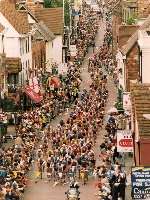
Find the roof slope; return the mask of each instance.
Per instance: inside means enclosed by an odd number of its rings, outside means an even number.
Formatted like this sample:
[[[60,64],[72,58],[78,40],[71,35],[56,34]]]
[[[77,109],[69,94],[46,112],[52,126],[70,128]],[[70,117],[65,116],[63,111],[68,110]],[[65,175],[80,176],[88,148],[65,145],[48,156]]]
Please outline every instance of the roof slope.
[[[43,21],[46,26],[55,34],[62,34],[63,32],[63,8],[39,8],[35,10],[34,14],[36,18],[40,21]]]
[[[144,30],[144,29],[149,27],[150,25],[150,15],[149,15],[144,22],[138,29],[136,32],[135,30],[135,32],[128,40],[126,44],[122,47],[121,51],[125,56],[127,54],[137,41],[138,39],[138,30]]]
[[[0,34],[5,28],[1,23],[0,26]]]
[[[48,41],[52,41],[55,37],[53,33],[47,28],[43,22],[39,22],[41,23],[37,23],[32,26],[33,30],[33,34],[35,34],[40,35],[38,34],[43,35],[41,36],[45,39],[44,40]]]
[[[138,126],[139,130],[139,135],[142,136],[150,136],[150,120],[147,119],[142,115],[146,114],[150,114],[150,84],[139,84],[135,83],[137,84],[132,84],[131,87],[132,106],[132,107],[137,117]]]
[[[23,34],[27,33],[29,30],[29,26],[27,17],[24,15],[23,15],[16,10],[15,6],[16,5],[12,3],[11,4],[9,0],[1,0],[0,3],[0,11],[9,22],[15,29],[18,33]]]

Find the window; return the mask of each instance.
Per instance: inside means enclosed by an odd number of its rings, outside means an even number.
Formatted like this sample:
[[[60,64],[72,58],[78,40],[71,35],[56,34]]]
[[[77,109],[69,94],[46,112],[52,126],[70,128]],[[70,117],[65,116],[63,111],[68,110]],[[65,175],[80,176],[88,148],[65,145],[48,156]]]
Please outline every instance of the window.
[[[18,73],[14,73],[12,74],[8,74],[7,80],[8,86],[8,92],[11,93],[15,93],[17,89],[18,82],[19,78],[18,77]]]
[[[30,49],[30,42],[29,44],[30,41],[28,36],[28,53]]]
[[[28,68],[30,68],[30,63],[28,59]]]
[[[28,53],[28,40],[26,38],[25,43],[26,53]]]
[[[26,60],[26,69],[28,69],[28,62]]]
[[[8,76],[7,80],[8,84],[18,84],[18,74],[16,73],[12,73],[14,74],[8,74]]]
[[[22,56],[24,53],[24,40],[22,40],[21,44],[22,52]]]
[[[20,55],[22,55],[22,40],[20,38]]]

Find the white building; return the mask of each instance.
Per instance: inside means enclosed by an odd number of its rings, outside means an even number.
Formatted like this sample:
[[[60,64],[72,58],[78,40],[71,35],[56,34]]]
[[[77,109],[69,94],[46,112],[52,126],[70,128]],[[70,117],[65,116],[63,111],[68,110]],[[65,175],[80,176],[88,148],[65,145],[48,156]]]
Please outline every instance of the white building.
[[[47,27],[47,32],[49,29],[50,34],[54,36],[51,41],[49,40],[46,44],[46,59],[47,67],[51,67],[52,63],[57,63],[59,66],[62,62],[62,58],[63,38],[63,30],[64,26],[63,19],[63,8],[44,8],[43,5],[43,1],[41,0],[25,0],[27,1],[22,1],[20,8],[21,11],[23,7],[28,13],[28,22],[31,24],[38,23],[43,24],[43,25],[46,30]]]
[[[43,22],[54,35],[55,37],[51,44],[49,44],[49,48],[46,48],[46,57],[47,63],[51,63],[56,62],[58,65],[62,63],[62,57],[63,39],[63,8],[36,8],[34,14],[35,16],[39,22]]]
[[[0,3],[0,23],[4,28],[0,35],[0,53],[4,53],[6,56],[6,69],[8,74],[6,82],[8,81],[8,84],[18,84],[18,82],[22,83],[23,85],[28,78],[28,68],[32,65],[32,61],[31,40],[31,36],[29,32],[29,28],[27,20],[24,15],[20,13],[15,9],[15,5],[11,3],[7,0],[1,0]]]
[[[123,55],[120,51],[118,51],[116,57],[117,65],[117,69],[119,84],[119,88],[123,89],[124,91],[126,87],[125,72],[125,61],[126,57],[124,56]]]
[[[139,27],[128,40],[124,46],[120,49],[119,48],[116,56],[117,66],[117,67],[119,79],[119,85],[125,92],[127,89],[127,82],[132,81],[132,82],[136,82],[140,81],[142,83],[150,83],[150,77],[149,79],[150,69],[149,65],[150,59],[150,16],[148,17],[147,17]],[[129,74],[129,61],[128,57],[130,56],[130,60],[132,60],[134,63],[136,60],[137,65],[136,72],[138,75],[136,79],[128,79],[127,75],[127,71]],[[137,50],[134,49],[136,48]],[[130,51],[130,55],[129,54]]]
[[[141,82],[144,83],[150,83],[150,63],[149,65],[150,61],[150,29],[146,29],[148,30],[139,30],[138,33],[138,43],[140,51],[139,59],[140,67],[140,72]]]

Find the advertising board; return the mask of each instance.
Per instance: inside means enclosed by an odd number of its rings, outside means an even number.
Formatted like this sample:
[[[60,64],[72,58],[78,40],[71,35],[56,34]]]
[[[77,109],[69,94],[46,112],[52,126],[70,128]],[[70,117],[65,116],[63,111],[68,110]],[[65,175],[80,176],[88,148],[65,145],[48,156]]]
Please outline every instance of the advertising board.
[[[132,168],[131,178],[132,188],[132,199],[136,200],[141,199],[139,200],[143,200],[145,199],[150,200],[150,167],[136,167]]]

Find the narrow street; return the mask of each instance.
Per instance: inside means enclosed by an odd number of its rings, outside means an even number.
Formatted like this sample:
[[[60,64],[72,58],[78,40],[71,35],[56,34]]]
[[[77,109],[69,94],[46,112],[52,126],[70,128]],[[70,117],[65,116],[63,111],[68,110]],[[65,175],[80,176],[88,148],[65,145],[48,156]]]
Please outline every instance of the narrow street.
[[[48,199],[57,200],[62,200],[66,198],[65,194],[65,190],[66,192],[68,188],[68,185],[64,186],[57,185],[55,188],[52,183],[48,183],[46,179],[46,178],[39,182],[35,183],[34,174],[29,182],[29,186],[27,190],[25,191],[24,200],[50,200]],[[95,187],[95,183],[94,179],[93,179],[89,181],[87,185],[83,186],[80,183],[80,192],[81,192],[80,196],[81,200],[97,200],[97,196],[95,195],[97,191]],[[88,90],[91,83],[91,79],[90,76],[88,72],[88,59],[93,53],[93,49],[91,48],[90,47],[89,52],[86,56],[81,69],[81,74],[82,82],[80,88],[82,92],[84,88]],[[109,96],[106,108],[106,112],[114,103],[116,99],[116,89],[110,76],[108,79],[108,84]],[[105,31],[105,21],[101,21],[100,20],[98,33],[96,39],[96,47],[98,47],[102,45]],[[105,132],[105,128],[102,128],[99,133],[98,135],[96,144],[94,149],[96,156],[96,160],[98,166],[101,162],[99,158],[99,146],[103,140],[103,136]],[[55,127],[58,123],[59,123],[60,119],[67,119],[69,112],[69,111],[66,113],[64,113],[59,116],[54,120],[51,122],[51,126]]]
[[[145,199],[150,200],[150,167],[150,158],[147,154],[150,149],[150,79],[148,75],[150,71],[149,67],[150,53],[150,1],[146,0],[13,0],[0,0],[0,58],[1,62],[0,71],[0,200],[118,200]]]

